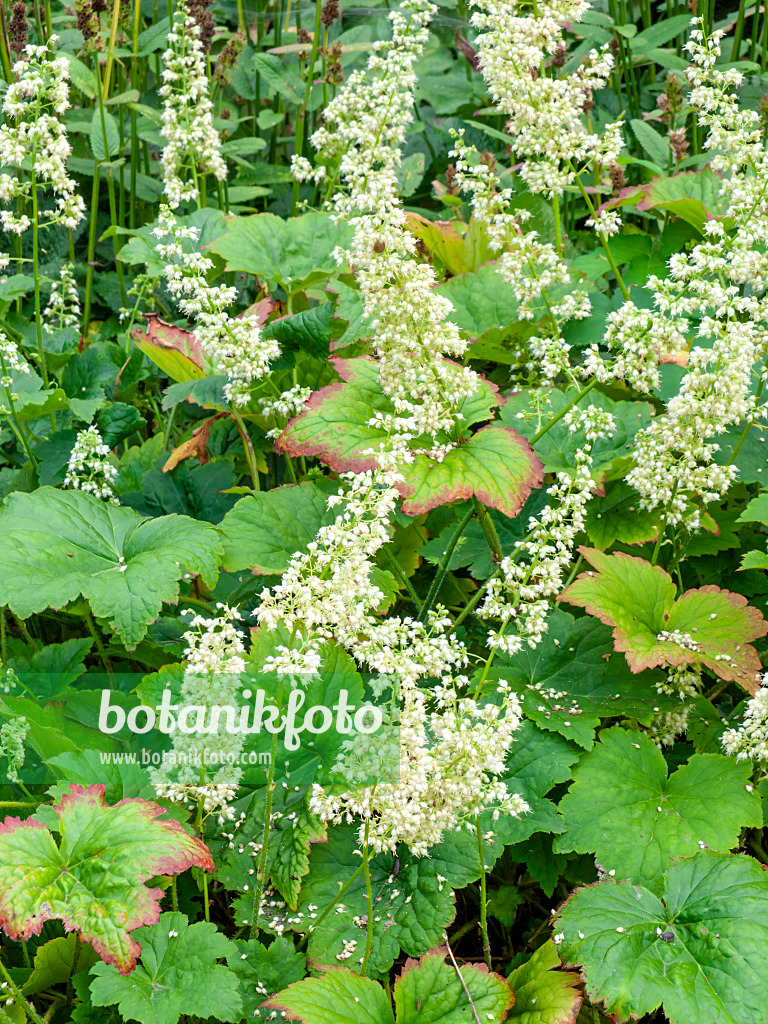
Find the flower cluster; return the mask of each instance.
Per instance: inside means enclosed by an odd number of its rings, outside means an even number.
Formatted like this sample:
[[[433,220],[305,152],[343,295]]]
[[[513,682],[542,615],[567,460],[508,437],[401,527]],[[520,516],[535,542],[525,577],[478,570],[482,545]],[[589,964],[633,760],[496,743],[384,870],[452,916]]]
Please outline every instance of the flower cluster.
[[[343,254],[354,267],[366,317],[370,317],[369,342],[378,361],[379,381],[396,409],[389,425],[395,434],[405,438],[445,431],[455,436],[463,402],[477,390],[479,379],[471,369],[446,360],[442,356],[462,357],[467,344],[449,318],[451,304],[434,291],[436,280],[432,266],[416,259],[416,240],[407,229],[407,219],[399,199],[396,173],[406,129],[412,117],[415,64],[428,38],[427,26],[437,9],[426,0],[405,0],[400,9],[391,13],[392,41],[378,44],[365,70],[353,72],[343,90],[326,106],[323,125],[311,138],[321,163],[314,171],[305,160],[294,162],[294,172],[299,178],[322,177],[331,165],[340,188],[332,199],[333,215],[354,225],[355,233],[351,252]],[[435,452],[437,459],[446,454],[444,449]]]
[[[295,553],[279,584],[262,592],[258,619],[270,632],[284,627],[295,637],[292,648],[278,647],[267,668],[292,675],[313,675],[320,664],[322,646],[331,640],[342,645],[373,672],[396,675],[406,687],[414,685],[421,677],[441,674],[449,666],[462,666],[466,660],[464,645],[444,632],[447,622],[439,609],[431,614],[428,624],[406,617],[379,618],[375,612],[384,602],[384,593],[371,579],[376,554],[390,539],[389,520],[399,496],[394,486],[401,478],[395,471],[344,475],[350,487],[328,498],[329,508],[340,507],[333,523],[320,529],[305,553]]]
[[[562,590],[564,572],[571,563],[575,538],[584,529],[586,505],[595,490],[591,475],[592,443],[600,436],[609,435],[616,428],[611,415],[593,405],[566,414],[563,421],[571,433],[583,432],[587,441],[576,453],[574,474],[560,473],[548,492],[552,500],[538,515],[530,519],[528,535],[516,544],[515,552],[501,561],[498,575],[489,581],[484,601],[477,612],[480,618],[500,620],[501,625],[489,633],[488,644],[512,654],[519,652],[526,643],[531,649],[537,646],[547,628],[546,620],[550,599]],[[514,623],[516,632],[508,635],[507,630]]]
[[[200,175],[213,174],[219,182],[227,176],[226,163],[220,152],[220,139],[213,122],[213,105],[209,95],[205,51],[201,40],[199,24],[183,0],[176,12],[173,29],[168,36],[169,47],[163,55],[164,67],[162,74],[163,83],[159,90],[163,103],[161,134],[166,143],[162,156],[165,192],[169,206],[174,209],[185,201],[200,200]]]
[[[228,729],[219,716],[214,732],[174,730],[172,751],[165,752],[161,766],[152,772],[152,782],[159,797],[179,803],[189,802],[198,805],[204,814],[216,813],[220,823],[234,818],[232,806],[242,771],[237,765],[245,734]],[[240,676],[245,669],[244,647],[241,633],[235,625],[242,617],[236,609],[220,604],[216,606],[220,614],[210,618],[195,614],[184,637],[188,645],[184,653],[187,660],[181,687],[180,706],[204,718],[208,707],[237,708],[239,704]]]
[[[523,799],[507,792],[506,786],[494,778],[504,771],[506,755],[522,719],[517,697],[505,692],[501,706],[459,696],[470,682],[464,677],[446,677],[437,691],[437,706],[430,712],[425,695],[419,690],[410,691],[404,703],[400,720],[400,770],[397,780],[361,787],[344,794],[327,793],[315,785],[310,805],[312,811],[324,819],[338,823],[360,817],[359,836],[362,843],[367,831],[369,846],[375,851],[394,851],[400,841],[408,844],[411,854],[422,856],[460,821],[493,806],[495,819],[502,813],[518,816],[530,809]]]
[[[30,202],[32,189],[50,190],[55,198],[54,208],[49,211],[38,210],[38,223],[42,226],[60,225],[72,229],[85,217],[85,201],[75,192],[76,184],[68,175],[67,160],[71,151],[63,115],[69,107],[69,64],[65,57],[54,57],[54,49],[58,37],[52,35],[45,46],[26,46],[26,58],[14,64],[14,81],[8,86],[3,103],[5,122],[0,128],[0,163],[6,171],[0,175],[0,198],[5,206],[0,211],[0,222],[4,230],[19,236],[31,226],[28,214],[16,210],[17,198]],[[3,256],[0,266],[8,265],[8,256]]]
[[[605,167],[615,164],[623,146],[620,122],[608,125],[602,134],[592,131],[587,116],[592,104],[592,92],[605,88],[614,64],[608,45],[599,52],[592,50],[577,71],[558,78],[556,54],[565,52],[564,26],[579,21],[590,5],[584,0],[543,0],[530,8],[495,0],[472,0],[472,6],[479,9],[472,15],[472,24],[479,32],[475,42],[481,69],[494,102],[508,119],[506,127],[514,154],[523,162],[519,173],[532,192],[559,196],[575,181],[582,166]],[[612,226],[598,223],[597,229],[610,233]]]
[[[163,206],[154,233],[158,239],[170,239],[156,244],[156,251],[162,259],[167,261],[164,274],[168,288],[184,314],[196,320],[195,337],[214,367],[214,372],[229,376],[224,391],[227,400],[235,405],[247,405],[251,385],[268,371],[270,361],[279,355],[280,350],[276,340],[263,338],[256,315],[233,317],[226,311],[238,297],[235,287],[209,285],[205,276],[214,264],[192,248],[200,236],[196,227],[185,227],[178,223],[168,207]]]
[[[655,685],[660,694],[671,695],[679,697],[683,705],[680,711],[658,713],[647,730],[648,734],[659,747],[670,746],[675,742],[675,738],[686,731],[690,714],[692,699],[699,695],[701,684],[701,669],[697,666],[684,665],[670,668],[666,680]]]
[[[78,433],[68,462],[67,471],[63,484],[65,488],[84,491],[113,504],[118,504],[118,500],[112,486],[117,476],[117,468],[109,461],[110,447],[103,442],[101,434],[94,425]]]
[[[8,760],[7,780],[12,783],[19,783],[19,771],[23,766],[25,759],[24,741],[29,729],[29,722],[22,718],[17,718],[3,724],[0,728],[0,751]]]
[[[44,312],[45,320],[43,328],[48,334],[67,329],[79,329],[82,312],[77,287],[74,277],[74,266],[70,263],[64,263],[60,270],[59,280],[53,282],[49,299]]]
[[[761,762],[768,762],[768,672],[763,676],[762,685],[755,695],[747,702],[742,724],[737,728],[727,729],[722,736],[722,744],[726,753],[734,756],[738,759],[749,759]]]
[[[513,193],[511,189],[502,189],[496,172],[489,164],[479,159],[476,149],[464,143],[463,132],[453,132],[455,147],[452,156],[455,160],[454,182],[457,188],[470,193],[474,218],[485,226],[488,244],[492,251],[499,253],[498,272],[513,288],[518,304],[518,318],[541,321],[540,333],[529,341],[533,362],[528,369],[538,369],[546,379],[553,380],[569,368],[569,347],[562,337],[562,326],[570,320],[586,318],[592,310],[586,290],[572,280],[567,266],[555,245],[540,241],[537,230],[524,230],[530,211],[512,209]]]
[[[719,445],[715,439],[740,422],[765,415],[765,406],[759,407],[752,392],[756,362],[764,358],[768,345],[768,299],[764,293],[768,282],[768,198],[765,194],[768,156],[764,151],[758,113],[738,110],[730,89],[741,82],[741,75],[733,69],[723,72],[715,69],[721,32],[707,38],[695,28],[687,45],[693,62],[688,72],[691,105],[698,111],[699,123],[709,128],[707,145],[713,152],[713,166],[728,173],[721,182],[727,217],[736,225],[727,231],[721,219],[711,219],[704,224],[704,239],[689,251],[671,256],[667,278],[650,277],[647,286],[655,298],[653,311],[640,311],[629,301],[610,319],[605,342],[617,353],[612,367],[604,363],[593,348],[584,369],[605,381],[617,376],[646,391],[658,384],[657,363],[674,359],[688,367],[678,393],[667,403],[667,410],[636,435],[635,466],[626,478],[640,493],[641,508],[664,508],[667,523],[699,528],[702,504],[722,498],[736,476],[736,467],[718,462]],[[700,345],[691,345],[687,339],[694,327]]]

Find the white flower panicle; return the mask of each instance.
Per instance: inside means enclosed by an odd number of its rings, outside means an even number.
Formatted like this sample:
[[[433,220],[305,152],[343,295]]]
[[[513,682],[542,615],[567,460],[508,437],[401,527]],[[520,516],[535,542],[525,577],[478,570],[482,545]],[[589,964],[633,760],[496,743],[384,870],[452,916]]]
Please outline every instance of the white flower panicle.
[[[218,603],[218,615],[213,617],[194,615],[184,636],[188,645],[184,653],[187,660],[180,692],[179,717],[193,711],[193,720],[183,723],[194,731],[186,732],[180,728],[174,729],[172,750],[164,752],[162,765],[152,771],[152,782],[158,796],[179,803],[187,802],[201,806],[205,814],[216,813],[220,824],[235,817],[231,806],[242,774],[239,761],[246,735],[231,728],[237,721],[236,716],[230,721],[224,713],[216,721],[208,710],[213,707],[238,709],[241,679],[245,666],[242,634],[235,624],[242,618],[238,610]]]
[[[747,702],[742,724],[737,728],[727,729],[722,736],[722,744],[726,753],[740,759],[748,759],[759,762],[768,762],[768,672],[763,677],[762,684],[755,695]]]
[[[541,0],[531,8],[502,0],[471,0],[476,10],[471,21],[479,33],[474,43],[483,75],[495,104],[508,118],[506,129],[513,152],[523,162],[519,173],[532,192],[558,196],[571,186],[584,165],[607,168],[616,161],[623,147],[620,121],[607,126],[602,134],[592,131],[584,115],[592,106],[592,92],[605,88],[615,63],[607,45],[600,52],[593,50],[575,72],[559,78],[552,59],[565,51],[564,26],[579,21],[590,5],[584,0]],[[595,225],[609,234],[614,224]]]
[[[737,70],[719,71],[713,67],[720,54],[719,31],[707,40],[700,29],[694,29],[687,45],[693,62],[688,72],[691,105],[698,110],[699,124],[708,127],[707,145],[713,152],[712,165],[725,173],[721,188],[734,229],[728,233],[719,219],[705,222],[703,240],[689,251],[671,256],[667,278],[650,277],[647,286],[654,296],[654,309],[644,312],[629,302],[609,318],[606,344],[617,353],[612,364],[604,362],[593,347],[583,368],[605,382],[619,376],[645,392],[658,385],[658,362],[675,360],[688,367],[678,393],[668,402],[666,412],[636,435],[634,467],[626,478],[639,492],[641,508],[663,508],[669,525],[684,523],[690,530],[700,528],[701,505],[722,498],[738,473],[735,465],[718,463],[718,436],[743,420],[765,416],[765,405],[758,407],[752,389],[756,362],[763,359],[768,348],[768,196],[765,189],[768,165],[757,112],[738,109],[729,89],[743,81]],[[694,326],[702,345],[689,344]]]
[[[378,618],[376,611],[384,601],[384,594],[370,579],[376,553],[390,540],[389,520],[399,496],[394,486],[401,478],[395,471],[381,471],[343,475],[350,487],[328,498],[329,508],[339,507],[337,518],[329,525],[321,528],[305,553],[295,553],[279,584],[262,592],[258,618],[270,632],[282,627],[295,635],[292,649],[281,648],[266,668],[295,676],[312,675],[319,668],[322,646],[331,640],[342,645],[370,671],[396,675],[405,686],[414,685],[421,677],[441,674],[448,668],[466,663],[465,647],[453,636],[444,634],[447,621],[439,608],[433,612],[427,624],[405,617]]]
[[[117,476],[117,468],[109,461],[110,449],[103,441],[100,433],[94,425],[78,433],[68,461],[67,471],[63,484],[64,488],[80,490],[113,504],[119,503],[112,486]]]
[[[698,696],[701,685],[701,665],[683,665],[669,668],[667,680],[656,684],[657,693],[678,696],[684,704],[680,711],[664,712],[658,713],[646,731],[658,747],[672,746],[678,736],[685,732],[692,707],[692,698]]]
[[[8,337],[0,330],[0,365],[3,370],[3,379],[2,383],[4,387],[10,387],[12,382],[8,371],[13,371],[30,374],[31,369],[15,341]]]
[[[213,265],[212,261],[182,243],[189,239],[194,247],[199,238],[199,229],[180,225],[168,207],[162,206],[159,221],[153,233],[159,239],[170,239],[155,246],[158,255],[167,262],[163,272],[167,286],[183,313],[196,321],[195,337],[217,373],[225,374],[229,377],[224,389],[226,400],[237,406],[248,404],[251,385],[268,373],[270,361],[281,353],[277,341],[263,338],[257,317],[252,315],[233,317],[226,311],[237,299],[237,290],[233,287],[208,285],[206,275]]]
[[[352,73],[343,90],[325,108],[323,127],[314,133],[311,140],[323,165],[313,171],[307,161],[294,161],[294,172],[298,178],[323,177],[326,166],[336,165],[335,178],[340,187],[330,203],[336,218],[350,222],[356,230],[351,252],[337,254],[352,263],[364,305],[364,314],[371,318],[369,336],[373,354],[377,357],[380,384],[396,409],[388,425],[396,435],[406,438],[445,431],[453,436],[460,422],[462,403],[478,389],[479,379],[471,369],[446,360],[443,356],[463,357],[467,344],[449,318],[451,304],[433,290],[437,282],[432,265],[415,260],[416,239],[407,229],[408,222],[398,195],[397,170],[406,129],[413,116],[414,65],[428,38],[427,27],[437,8],[425,0],[407,0],[389,16],[394,34],[390,42],[378,44],[365,69]],[[435,458],[444,458],[445,449],[435,449]]]
[[[213,104],[210,98],[205,53],[201,40],[199,25],[189,10],[185,0],[181,0],[175,16],[173,28],[168,37],[169,47],[163,55],[164,69],[162,73],[163,83],[159,91],[163,106],[161,134],[166,143],[162,155],[165,196],[170,207],[176,209],[183,201],[200,201],[200,176],[210,173],[220,182],[227,177],[226,163],[220,152],[220,137],[214,126]]]
[[[569,370],[569,347],[562,337],[562,328],[568,320],[589,317],[591,306],[587,292],[572,280],[567,265],[553,244],[540,241],[537,230],[523,230],[531,214],[528,210],[512,210],[513,193],[511,189],[502,189],[496,172],[489,164],[479,159],[476,148],[466,144],[462,132],[451,131],[456,145],[451,155],[455,162],[455,183],[461,190],[470,193],[474,219],[485,225],[488,244],[492,251],[500,254],[497,270],[514,291],[518,304],[517,316],[521,319],[542,321],[541,334],[530,339],[529,346],[534,361],[529,368],[538,370],[549,381]],[[558,299],[552,296],[551,289],[558,289]]]
[[[74,266],[70,263],[64,263],[60,270],[59,280],[53,282],[49,299],[45,308],[43,329],[48,333],[53,333],[67,328],[79,329],[82,313],[77,286],[74,277]]]
[[[605,411],[591,405],[584,409],[572,410],[562,420],[572,433],[583,432],[588,442],[576,452],[576,466],[573,476],[561,472],[548,492],[553,500],[529,524],[529,535],[516,544],[515,552],[501,561],[498,575],[489,581],[483,603],[478,610],[479,618],[500,620],[500,627],[491,631],[487,643],[493,648],[499,648],[511,655],[518,653],[526,645],[535,649],[547,629],[546,619],[550,602],[563,588],[563,574],[571,564],[575,539],[585,526],[585,510],[594,490],[591,474],[592,444],[598,437],[611,434],[615,429],[613,417]],[[506,633],[513,623],[516,628],[513,634]]]
[[[42,191],[50,190],[56,202],[51,211],[38,210],[38,222],[41,227],[59,224],[72,229],[86,216],[85,203],[75,191],[76,184],[68,175],[67,161],[71,151],[63,115],[69,107],[69,64],[65,57],[54,57],[54,49],[59,37],[51,36],[45,46],[26,46],[26,58],[17,62],[13,69],[15,80],[8,86],[3,103],[5,122],[0,128],[0,164],[8,173],[0,173],[0,199],[6,208],[0,209],[0,222],[4,230],[21,236],[31,225],[30,217],[15,210],[17,198],[30,203],[33,175],[36,188]],[[7,266],[8,256],[2,256],[0,266]]]
[[[506,756],[522,717],[517,697],[505,692],[502,705],[484,704],[458,694],[470,684],[466,677],[448,677],[441,682],[436,709],[430,712],[425,694],[418,690],[408,691],[401,714],[399,775],[396,781],[378,783],[341,794],[328,794],[315,785],[309,807],[323,819],[338,823],[360,817],[359,837],[362,842],[368,825],[368,843],[374,851],[395,851],[398,844],[404,841],[415,856],[427,855],[430,847],[440,841],[444,833],[492,806],[496,818],[502,813],[518,816],[530,809],[523,799],[507,792],[506,786],[494,778],[504,771]]]

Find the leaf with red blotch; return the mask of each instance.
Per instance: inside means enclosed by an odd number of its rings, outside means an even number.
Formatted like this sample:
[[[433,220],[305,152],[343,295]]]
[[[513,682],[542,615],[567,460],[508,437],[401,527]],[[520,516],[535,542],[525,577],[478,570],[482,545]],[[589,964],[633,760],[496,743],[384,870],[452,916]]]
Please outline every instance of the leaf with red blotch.
[[[110,807],[104,803],[105,788],[102,784],[85,787],[74,785],[54,808],[59,818],[62,842],[59,848],[48,828],[33,819],[6,818],[0,826],[0,925],[11,939],[24,940],[40,933],[44,922],[60,918],[66,931],[78,930],[83,940],[91,942],[103,960],[116,966],[124,974],[133,969],[142,947],[128,934],[136,928],[158,921],[162,890],[147,888],[143,883],[153,876],[178,873],[194,865],[211,872],[215,868],[207,847],[173,820],[159,820],[165,812],[159,805],[139,799],[126,799]]]
[[[193,333],[166,323],[155,313],[146,313],[147,327],[145,332],[138,329],[131,331],[131,338],[140,350],[166,374],[179,383],[206,377],[205,360],[202,350]]]
[[[736,681],[750,693],[756,692],[761,662],[750,642],[768,633],[768,626],[759,610],[748,606],[745,597],[710,585],[688,591],[676,599],[676,585],[664,570],[640,558],[622,553],[609,554],[581,546],[580,553],[597,571],[583,573],[559,595],[558,599],[581,607],[613,628],[615,650],[625,653],[629,667],[634,672],[663,665],[678,666],[700,662],[723,680]]]
[[[397,486],[404,499],[402,510],[409,515],[419,515],[449,501],[475,496],[486,505],[512,517],[518,513],[532,489],[542,484],[542,465],[529,443],[510,428],[492,424],[463,439],[439,463],[423,454],[416,455],[413,463],[403,468],[404,482]],[[291,420],[275,444],[276,451],[290,455],[318,456],[336,472],[361,472],[375,468],[376,462],[366,451],[377,450],[388,435],[385,429],[370,422],[379,413],[385,416],[393,413],[393,407],[379,386],[377,363],[369,357],[346,359],[335,357],[331,360],[344,382],[322,388],[312,396],[302,414]],[[466,428],[489,419],[494,408],[502,403],[495,386],[482,379],[478,391],[464,402],[461,412]],[[412,441],[413,449],[425,448],[427,441],[423,438]],[[437,440],[449,441],[447,435]]]

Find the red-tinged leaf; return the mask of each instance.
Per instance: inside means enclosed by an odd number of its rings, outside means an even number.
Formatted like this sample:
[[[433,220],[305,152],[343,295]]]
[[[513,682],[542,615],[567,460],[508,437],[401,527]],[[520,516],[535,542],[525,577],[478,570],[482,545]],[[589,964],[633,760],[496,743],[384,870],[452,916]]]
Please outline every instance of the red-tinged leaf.
[[[634,672],[663,665],[676,666],[700,662],[722,679],[737,682],[752,694],[756,691],[761,662],[750,642],[768,633],[768,626],[759,610],[749,606],[743,596],[711,586],[690,590],[676,599],[676,585],[664,570],[640,558],[622,553],[608,554],[582,546],[579,553],[598,571],[582,573],[558,598],[581,607],[613,628],[615,649],[625,653],[630,669]]]
[[[452,963],[446,961],[447,950],[444,946],[427,952],[418,960],[408,959],[394,986],[394,994],[397,1024],[469,1024],[478,1018],[485,1024],[500,1024],[507,1019],[507,1012],[516,999],[508,982],[498,974],[489,972],[485,965],[464,965],[460,967],[461,979]]]
[[[311,978],[292,984],[263,1005],[279,1012],[283,1019],[310,1024],[395,1024],[389,999],[381,985],[342,966],[326,968],[322,977]]]
[[[140,350],[165,373],[178,383],[203,378],[208,375],[204,367],[204,355],[193,333],[166,323],[155,313],[146,313],[147,326],[146,331],[137,330],[131,331],[131,338]]]
[[[507,1018],[508,1023],[514,1021],[518,1024],[575,1024],[582,1003],[581,980],[578,973],[560,970],[560,958],[551,939],[536,950],[526,963],[516,968],[507,978],[515,994],[515,1002]]]
[[[104,802],[105,786],[98,784],[86,788],[75,785],[54,809],[59,818],[62,841],[59,848],[47,827],[31,819],[7,818],[0,826],[0,925],[12,939],[23,940],[40,933],[45,921],[59,919],[67,932],[77,929],[105,961],[127,974],[134,966],[142,948],[129,934],[133,929],[158,921],[162,889],[148,889],[143,883],[151,877],[181,872],[194,865],[211,872],[215,867],[205,844],[188,834],[176,820],[159,820],[166,812],[159,805],[139,799],[126,799],[111,807]]]
[[[460,441],[439,463],[422,454],[416,455],[413,463],[403,469],[404,480],[399,489],[404,498],[403,511],[410,515],[418,515],[447,502],[476,495],[483,503],[511,517],[517,514],[533,487],[540,487],[543,477],[541,463],[526,440],[509,428],[493,424]],[[344,382],[323,387],[311,397],[304,412],[289,423],[275,445],[276,450],[291,455],[318,456],[336,472],[360,472],[375,468],[375,460],[364,452],[377,449],[387,436],[385,430],[369,423],[375,413],[391,414],[394,409],[378,385],[377,363],[368,357],[345,359],[335,357],[331,360]],[[465,402],[461,410],[466,427],[488,419],[500,402],[495,385],[483,380],[478,391]],[[413,441],[414,449],[424,448],[424,438]]]
[[[708,167],[699,170],[679,172],[670,176],[656,177],[643,184],[622,189],[620,195],[602,204],[599,210],[610,210],[631,205],[644,212],[653,211],[670,213],[692,225],[697,230],[703,233],[704,225],[708,220],[715,219],[723,221],[726,228],[732,223],[726,216],[726,206],[721,196],[721,178]]]

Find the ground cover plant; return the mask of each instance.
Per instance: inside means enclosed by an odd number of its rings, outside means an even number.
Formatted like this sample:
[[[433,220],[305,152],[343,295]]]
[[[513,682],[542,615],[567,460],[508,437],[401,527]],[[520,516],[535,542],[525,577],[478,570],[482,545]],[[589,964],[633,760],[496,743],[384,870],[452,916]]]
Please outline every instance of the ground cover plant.
[[[632,1020],[678,1024],[763,1024],[768,1018],[768,849],[764,837],[768,751],[766,355],[768,348],[768,14],[757,4],[607,0],[411,0],[374,4],[159,0],[0,3],[0,658],[0,1024],[159,1024],[295,1020],[308,1024],[595,1024]]]

